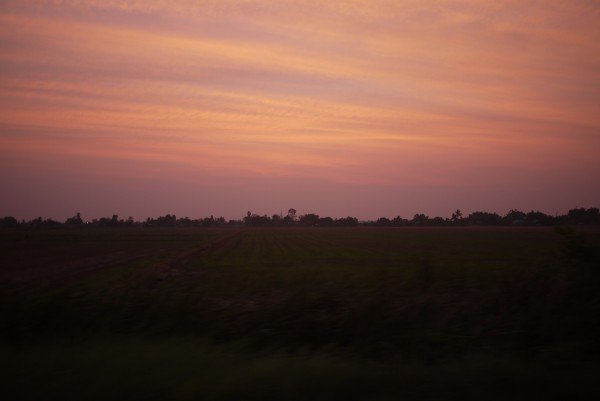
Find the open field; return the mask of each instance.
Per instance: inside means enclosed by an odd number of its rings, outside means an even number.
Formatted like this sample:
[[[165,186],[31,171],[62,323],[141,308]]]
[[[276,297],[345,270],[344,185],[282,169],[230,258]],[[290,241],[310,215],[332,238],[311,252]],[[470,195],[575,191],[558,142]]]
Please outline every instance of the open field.
[[[583,226],[561,234],[551,228],[512,227],[490,228],[358,228],[76,229],[0,231],[0,331],[6,383],[12,399],[246,399],[480,399],[594,399],[600,389],[596,382],[600,369],[600,228]]]

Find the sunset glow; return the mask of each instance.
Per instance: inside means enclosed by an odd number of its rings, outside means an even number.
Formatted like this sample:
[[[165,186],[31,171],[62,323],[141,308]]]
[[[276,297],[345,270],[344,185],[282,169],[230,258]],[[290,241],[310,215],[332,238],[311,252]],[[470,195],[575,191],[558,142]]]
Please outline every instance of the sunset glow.
[[[481,209],[505,214],[509,209],[538,210],[554,215],[575,207],[600,206],[600,5],[596,2],[559,0],[486,2],[471,0],[415,1],[310,0],[228,1],[12,1],[0,3],[0,179],[3,187],[0,214],[26,219],[42,216],[61,220],[78,212],[87,219],[115,214],[141,219],[168,213],[192,217],[215,215],[237,220],[248,211],[268,215],[293,207],[299,212],[364,219],[422,214],[448,216],[458,207],[466,213]]]

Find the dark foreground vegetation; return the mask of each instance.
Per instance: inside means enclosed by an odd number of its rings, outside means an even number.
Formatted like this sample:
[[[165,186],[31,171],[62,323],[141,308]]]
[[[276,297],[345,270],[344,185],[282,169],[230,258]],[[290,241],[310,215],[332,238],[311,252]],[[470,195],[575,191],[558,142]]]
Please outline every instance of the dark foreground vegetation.
[[[95,400],[118,399],[179,400],[252,400],[529,399],[596,399],[600,387],[600,229],[595,226],[559,227],[442,227],[270,228],[266,227],[174,228],[134,226],[120,229],[80,227],[56,230],[0,229],[0,350],[3,361],[3,393],[11,400]]]

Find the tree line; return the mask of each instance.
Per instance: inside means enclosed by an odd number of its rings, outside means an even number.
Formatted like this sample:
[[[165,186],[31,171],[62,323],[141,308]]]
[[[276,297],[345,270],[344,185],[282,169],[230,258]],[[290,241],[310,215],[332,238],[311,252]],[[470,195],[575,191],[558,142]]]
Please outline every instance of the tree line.
[[[355,217],[350,216],[342,218],[323,217],[313,213],[298,215],[294,208],[288,210],[287,214],[260,215],[248,212],[244,218],[236,220],[227,220],[223,217],[207,217],[196,219],[191,219],[187,217],[179,218],[175,215],[168,214],[157,218],[148,218],[142,221],[137,221],[132,218],[122,219],[117,215],[84,221],[79,213],[61,222],[40,217],[27,221],[17,219],[11,216],[0,218],[0,228],[48,228],[71,227],[203,227],[246,226],[250,227],[271,226],[281,227],[286,226],[338,227],[365,226],[398,227],[405,226],[502,226],[541,226],[587,224],[600,224],[600,213],[598,208],[576,208],[569,210],[567,214],[553,216],[537,211],[524,212],[519,210],[513,209],[503,216],[493,212],[476,211],[465,216],[458,208],[449,218],[431,217],[424,214],[415,214],[411,220],[397,216],[393,218],[381,217],[376,220],[366,221],[360,221]]]
[[[516,209],[511,209],[506,215],[502,216],[494,212],[487,212],[477,211],[464,216],[459,208],[452,214],[450,218],[434,217],[432,218],[424,214],[415,214],[413,218],[409,220],[398,217],[391,219],[382,217],[373,222],[366,222],[367,225],[384,226],[487,226],[513,225],[536,226],[545,226],[579,224],[600,224],[600,213],[598,208],[577,208],[569,210],[566,215],[559,215],[553,216],[537,211],[531,211],[527,213]]]

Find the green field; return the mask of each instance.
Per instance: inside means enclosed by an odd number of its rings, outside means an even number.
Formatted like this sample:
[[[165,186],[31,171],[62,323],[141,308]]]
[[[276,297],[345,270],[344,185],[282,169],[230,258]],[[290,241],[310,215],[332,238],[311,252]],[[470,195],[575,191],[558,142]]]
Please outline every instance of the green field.
[[[375,228],[161,228],[75,229],[0,231],[0,321],[4,391],[12,399],[103,400],[109,399],[192,400],[254,400],[531,399],[595,399],[600,389],[597,378],[600,372],[600,229],[583,226],[559,232],[552,228],[521,227]]]

